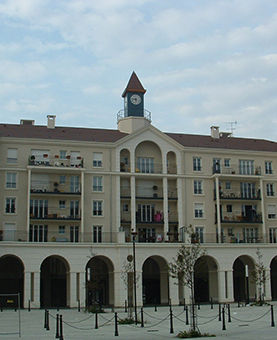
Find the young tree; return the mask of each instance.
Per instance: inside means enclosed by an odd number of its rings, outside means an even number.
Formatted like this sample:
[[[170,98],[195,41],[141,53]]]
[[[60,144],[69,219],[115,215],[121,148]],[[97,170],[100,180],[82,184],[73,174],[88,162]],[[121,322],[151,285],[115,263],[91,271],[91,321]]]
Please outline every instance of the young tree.
[[[191,225],[185,229],[188,234],[189,244],[183,244],[179,250],[176,256],[177,257],[173,257],[173,262],[169,263],[169,275],[179,282],[175,284],[182,284],[190,289],[191,294],[192,316],[192,328],[194,332],[197,326],[196,323],[195,305],[194,296],[194,287],[195,265],[199,259],[207,254],[207,249],[201,247],[197,233],[196,235],[193,228]]]
[[[263,254],[261,253],[259,248],[258,247],[256,252],[257,258],[257,262],[255,262],[255,265],[253,273],[253,281],[258,287],[258,295],[257,304],[262,305],[263,305],[262,291],[262,287],[268,280],[270,275],[266,274],[266,268],[262,260]]]

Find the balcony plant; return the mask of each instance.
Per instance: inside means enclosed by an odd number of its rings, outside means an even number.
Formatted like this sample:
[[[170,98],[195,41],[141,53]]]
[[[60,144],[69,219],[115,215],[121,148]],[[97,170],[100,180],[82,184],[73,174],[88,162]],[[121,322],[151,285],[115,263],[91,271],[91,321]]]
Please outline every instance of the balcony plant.
[[[46,158],[48,157],[48,154],[43,154],[43,157]]]

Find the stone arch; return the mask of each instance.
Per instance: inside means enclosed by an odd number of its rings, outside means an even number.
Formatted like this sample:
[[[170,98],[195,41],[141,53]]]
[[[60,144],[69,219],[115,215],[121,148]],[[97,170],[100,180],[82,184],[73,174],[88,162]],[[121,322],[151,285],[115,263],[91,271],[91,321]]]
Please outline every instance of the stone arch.
[[[194,294],[196,302],[207,302],[211,300],[211,297],[215,301],[219,300],[218,287],[218,263],[213,257],[206,255],[198,259],[195,264],[194,281]]]
[[[270,276],[271,292],[271,296],[272,300],[277,300],[277,255],[271,260],[270,265]]]
[[[143,302],[145,305],[152,304],[169,304],[169,286],[168,265],[165,259],[158,255],[154,255],[147,258],[144,262],[142,268],[142,278]]]
[[[161,173],[163,169],[162,168],[162,152],[159,146],[154,142],[149,140],[146,140],[141,142],[136,146],[135,153],[135,160],[136,164],[135,169],[136,172],[149,173]]]
[[[256,288],[255,283],[251,280],[252,274],[255,268],[254,261],[250,256],[246,255],[241,255],[234,261],[233,266],[233,276],[234,298],[235,301],[244,301],[248,302],[248,300],[255,300]]]
[[[108,305],[114,305],[114,266],[111,260],[105,256],[98,255],[92,257],[87,263],[85,268],[86,272],[86,294],[87,306],[91,306],[95,304]]]
[[[177,166],[176,153],[172,151],[169,151],[167,154],[166,158],[167,162],[167,173],[177,174]]]
[[[0,294],[20,294],[20,306],[23,307],[24,295],[24,265],[21,259],[14,255],[8,254],[0,257]],[[14,301],[12,304],[16,308],[18,304],[17,300],[15,301],[12,298],[6,297],[8,298],[1,297],[1,306],[3,307],[11,305],[10,301]]]
[[[46,258],[45,258],[40,267],[41,274],[40,275],[40,301],[41,307],[68,307],[70,304],[70,291],[69,287],[70,281],[69,276],[70,268],[68,263],[66,259],[58,255],[52,255]]]
[[[130,150],[126,149],[128,148],[124,148],[120,150],[120,171],[123,172],[130,172],[131,164],[131,157]]]

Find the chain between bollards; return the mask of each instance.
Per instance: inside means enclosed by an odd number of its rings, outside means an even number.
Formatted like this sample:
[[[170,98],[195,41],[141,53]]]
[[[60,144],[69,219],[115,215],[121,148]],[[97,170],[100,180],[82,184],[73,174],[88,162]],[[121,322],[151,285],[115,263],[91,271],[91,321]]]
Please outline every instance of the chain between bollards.
[[[118,321],[117,312],[115,312],[115,336],[116,336],[120,335],[118,333]]]

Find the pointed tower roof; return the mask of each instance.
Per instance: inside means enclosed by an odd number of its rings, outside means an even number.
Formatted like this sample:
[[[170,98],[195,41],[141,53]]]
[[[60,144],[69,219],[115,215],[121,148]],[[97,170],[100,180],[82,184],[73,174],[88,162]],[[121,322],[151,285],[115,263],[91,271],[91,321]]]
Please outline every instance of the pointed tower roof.
[[[146,91],[142,85],[139,79],[134,71],[133,72],[127,85],[122,95],[122,97],[125,97],[127,92],[134,92],[143,93],[143,95]]]

